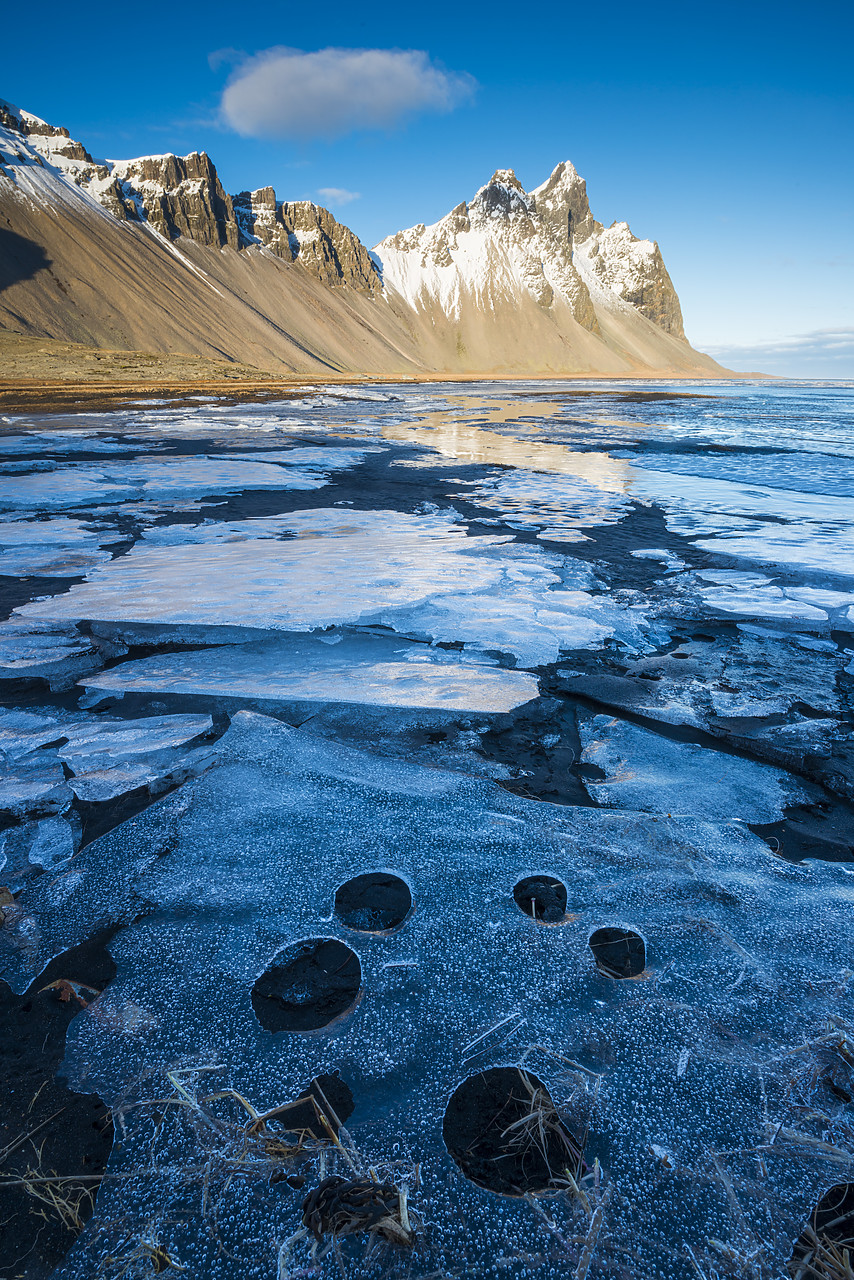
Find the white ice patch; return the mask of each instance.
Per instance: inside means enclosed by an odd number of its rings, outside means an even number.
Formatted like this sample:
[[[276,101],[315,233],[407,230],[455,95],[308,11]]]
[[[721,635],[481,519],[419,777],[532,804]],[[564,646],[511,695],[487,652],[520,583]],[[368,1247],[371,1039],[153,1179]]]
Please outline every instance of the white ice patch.
[[[704,607],[713,615],[729,617],[772,619],[779,623],[812,629],[824,630],[829,623],[825,610],[791,597],[779,587],[764,585],[754,587],[737,585],[730,588],[711,588],[701,591]]]
[[[854,577],[854,498],[735,482],[704,475],[677,474],[670,471],[634,466],[627,486],[630,496],[661,506],[667,514],[668,528],[680,535],[697,538],[697,547],[751,562]]]
[[[665,549],[650,548],[633,550],[629,553],[634,558],[661,562],[668,571],[679,571],[686,567],[685,561]]]
[[[181,696],[196,695],[253,700],[357,703],[374,706],[410,708],[435,708],[488,713],[506,712],[538,695],[538,681],[527,673],[475,663],[465,656],[385,637],[338,635],[334,647],[328,643],[329,637],[283,636],[252,644],[224,646],[204,652],[170,653],[120,665],[84,681],[88,689]]]
[[[629,509],[630,503],[623,493],[602,487],[582,477],[566,473],[552,474],[520,470],[515,470],[474,486],[467,492],[456,495],[487,509],[500,512],[507,522],[518,528],[538,530],[552,540],[574,540],[584,528],[609,525],[622,521]]]
[[[477,648],[512,653],[523,666],[555,661],[560,649],[593,646],[617,632],[631,645],[642,643],[642,613],[580,590],[561,590],[568,561],[538,547],[507,547],[505,535],[465,536],[465,529],[437,515],[407,515],[386,511],[359,512],[331,508],[302,511],[265,520],[151,530],[127,555],[91,573],[87,582],[54,599],[24,606],[17,612],[22,621],[52,619],[155,623],[167,628],[228,626],[283,631],[307,631],[332,625],[381,624],[418,639],[463,642]]]
[[[595,802],[607,807],[687,816],[718,821],[738,820],[759,824],[773,823],[784,817],[784,808],[810,798],[805,787],[783,771],[753,761],[732,757],[688,743],[674,741],[606,714],[579,721],[583,763],[600,768],[606,775],[603,781],[584,780],[585,787]]]
[[[0,509],[41,511],[101,505],[118,501],[188,500],[243,491],[268,489],[308,491],[324,487],[331,471],[349,468],[364,456],[364,450],[331,447],[327,449],[292,450],[274,454],[271,461],[251,460],[251,453],[239,457],[209,456],[141,459],[95,467],[85,464],[70,464],[51,471],[0,478]]]
[[[82,576],[90,569],[111,559],[111,553],[101,549],[102,542],[119,540],[116,533],[98,533],[89,529],[80,521],[66,517],[56,517],[49,520],[0,521],[0,574],[10,576],[44,576],[63,577]]]

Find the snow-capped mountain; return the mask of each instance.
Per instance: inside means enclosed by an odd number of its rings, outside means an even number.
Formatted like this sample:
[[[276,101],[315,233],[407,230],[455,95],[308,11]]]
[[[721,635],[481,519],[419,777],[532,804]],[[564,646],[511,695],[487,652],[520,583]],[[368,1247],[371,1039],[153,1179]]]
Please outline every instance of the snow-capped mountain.
[[[432,226],[419,225],[389,237],[375,247],[386,286],[394,289],[416,309],[437,304],[450,317],[460,320],[465,298],[484,311],[507,299],[527,295],[545,310],[564,305],[579,324],[595,334],[601,332],[596,306],[619,310],[620,303],[631,307],[668,333],[684,338],[679,301],[656,243],[634,237],[626,223],[615,223],[607,230],[591,216],[585,185],[570,162],[562,162],[542,185],[527,193],[512,170],[498,170],[468,203],[463,202]]]
[[[684,337],[679,302],[655,243],[635,238],[624,222],[606,229],[591,216],[584,183],[570,163],[560,164],[541,187],[526,193],[511,170],[500,170],[476,194],[429,228],[422,224],[387,238],[372,252],[325,209],[308,201],[280,201],[271,186],[233,196],[224,191],[212,160],[203,152],[100,161],[64,129],[0,101],[0,249],[9,283],[0,296],[0,328],[115,348],[224,356],[270,369],[369,372],[605,372],[720,373],[714,362],[691,349]]]

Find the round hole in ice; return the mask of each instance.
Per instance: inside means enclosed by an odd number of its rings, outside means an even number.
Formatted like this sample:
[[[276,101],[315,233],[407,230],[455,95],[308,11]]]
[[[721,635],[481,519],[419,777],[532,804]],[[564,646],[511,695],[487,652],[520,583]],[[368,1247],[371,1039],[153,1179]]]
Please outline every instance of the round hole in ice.
[[[589,938],[589,944],[597,966],[600,971],[610,977],[620,979],[637,977],[643,972],[646,962],[645,944],[641,936],[631,930],[615,927],[603,927],[594,931]]]
[[[280,951],[265,972],[256,980],[251,993],[252,1005],[258,1020],[265,1029],[272,1032],[288,1031],[301,1032],[312,1031],[326,1026],[352,1007],[359,995],[362,977],[359,959],[349,947],[335,939],[321,938],[302,941]]]
[[[535,1075],[521,1068],[505,1066],[482,1071],[465,1079],[451,1096],[443,1120],[443,1137],[448,1151],[465,1176],[475,1184],[498,1194],[513,1196],[542,1193],[565,1181],[567,1168],[575,1178],[582,1163],[582,1150],[559,1116],[547,1088]]]
[[[541,922],[550,924],[559,923],[565,919],[567,904],[567,888],[561,881],[546,875],[526,877],[518,882],[513,891],[515,902],[526,914]]]
[[[335,896],[335,912],[343,924],[353,930],[378,933],[391,931],[401,925],[411,910],[412,898],[409,886],[398,876],[385,872],[373,872],[360,875],[344,883],[337,890]]]
[[[795,1243],[789,1268],[792,1275],[817,1276],[837,1276],[837,1271],[829,1268],[825,1269],[827,1262],[835,1257],[841,1258],[845,1251],[854,1250],[854,1183],[841,1183],[833,1186],[819,1200],[803,1233]],[[838,1273],[841,1277],[845,1273],[840,1267]]]

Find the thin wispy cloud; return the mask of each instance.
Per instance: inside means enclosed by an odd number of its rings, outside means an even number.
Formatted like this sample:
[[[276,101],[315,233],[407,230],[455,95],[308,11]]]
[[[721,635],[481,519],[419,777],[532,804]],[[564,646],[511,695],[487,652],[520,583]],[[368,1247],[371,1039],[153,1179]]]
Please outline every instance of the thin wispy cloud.
[[[776,373],[785,376],[854,378],[854,327],[834,327],[748,345],[707,347],[709,353],[721,363],[737,371]]]
[[[360,198],[360,193],[337,187],[325,187],[317,189],[317,194],[326,201],[331,204],[342,205],[348,204]]]
[[[311,52],[277,46],[241,60],[233,71],[222,95],[221,110],[223,120],[241,136],[301,140],[338,137],[361,130],[391,128],[415,113],[448,112],[471,97],[477,86],[471,75],[447,71],[422,50],[329,48]]]

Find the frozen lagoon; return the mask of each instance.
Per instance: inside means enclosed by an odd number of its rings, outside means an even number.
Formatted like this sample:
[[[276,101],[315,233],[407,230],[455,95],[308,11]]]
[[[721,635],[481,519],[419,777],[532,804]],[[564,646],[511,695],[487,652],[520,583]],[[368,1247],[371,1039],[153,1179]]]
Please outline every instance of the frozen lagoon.
[[[150,1274],[152,1242],[192,1276],[549,1274],[784,1277],[793,1244],[823,1191],[851,1176],[846,1094],[854,779],[854,446],[850,389],[842,386],[519,384],[331,390],[258,406],[207,404],[9,423],[6,474],[0,474],[0,559],[8,617],[0,636],[4,918],[0,974],[22,995],[105,928],[117,975],[71,1022],[63,1071],[73,1087],[113,1107],[117,1137],[93,1215],[55,1274],[83,1280],[127,1263],[127,1274]],[[499,1195],[449,1153],[442,1123],[450,1095],[472,1075],[511,1066],[548,1087],[559,1126],[586,1150],[579,1197],[559,1167],[519,1175],[528,1198]],[[311,1140],[284,1163],[256,1140],[238,1177],[234,1096],[184,1114],[178,1098],[236,1090],[261,1113],[294,1099],[313,1079],[338,1071],[355,1099],[343,1146]],[[313,1032],[264,1029],[252,990],[282,956],[326,939],[350,948],[358,973],[353,1000]],[[369,1176],[406,1192],[414,1249],[367,1230],[319,1243],[301,1234],[302,1199],[326,1175]],[[414,905],[396,930],[360,933],[335,913],[336,890],[369,872],[404,881]],[[605,928],[642,939],[643,963],[634,981],[600,969],[591,941]],[[553,925],[521,910],[513,889],[526,879],[566,886],[566,914]],[[288,988],[288,1007],[311,1006],[316,988]],[[156,1124],[151,1101],[169,1096],[170,1123]],[[519,1157],[514,1129],[494,1158]]]

